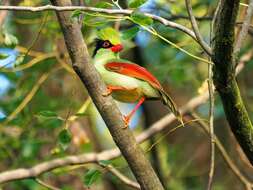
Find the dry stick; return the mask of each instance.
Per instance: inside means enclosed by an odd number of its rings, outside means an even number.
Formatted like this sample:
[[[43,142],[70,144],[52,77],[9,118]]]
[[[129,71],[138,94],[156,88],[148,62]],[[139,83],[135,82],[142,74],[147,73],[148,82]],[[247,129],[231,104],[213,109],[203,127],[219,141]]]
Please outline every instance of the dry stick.
[[[119,178],[120,182],[121,181],[128,186],[133,188],[136,189],[140,189],[140,185],[137,183],[133,181],[126,176],[121,173],[121,172],[111,165],[106,165],[108,166],[99,165],[102,167],[106,169],[114,175]]]
[[[28,178],[35,177],[60,167],[63,167],[69,165],[77,165],[89,163],[97,163],[102,160],[110,160],[119,157],[121,154],[118,148],[103,151],[99,153],[90,153],[73,156],[67,156],[63,158],[53,159],[53,160],[40,163],[30,168],[23,168],[11,170],[0,173],[0,184],[3,183],[16,180]],[[170,113],[162,118],[156,122],[148,129],[137,136],[136,139],[138,143],[141,143],[148,139],[152,136],[164,130],[171,123],[176,120],[175,116]],[[180,109],[182,114],[184,114],[190,111],[195,109],[204,103],[208,100],[208,94],[207,92],[203,94],[193,98]],[[237,74],[244,68],[245,63],[251,59],[253,52],[251,52],[244,55],[241,59],[240,63],[237,68]],[[242,181],[239,170],[237,169],[238,172],[234,172],[236,167],[235,164],[232,170],[238,178]],[[245,178],[246,181],[250,182]]]
[[[57,16],[64,36],[65,43],[71,59],[73,68],[87,89],[92,99],[105,122],[117,146],[118,146],[136,178],[142,189],[147,190],[164,190],[151,165],[145,156],[143,151],[138,145],[132,132],[128,129],[122,130],[125,126],[122,116],[116,104],[113,100],[111,96],[105,97],[101,95],[106,91],[106,87],[95,68],[93,64],[90,63],[87,47],[83,39],[81,31],[77,21],[71,19],[71,12],[57,12]],[[51,0],[52,4],[59,6],[70,6],[72,1],[68,0]]]
[[[193,31],[194,31],[196,38],[198,42],[205,52],[210,56],[212,55],[212,53],[211,49],[204,41],[202,35],[201,35],[198,27],[197,22],[193,14],[193,12],[191,4],[191,0],[185,0],[185,4],[187,9],[187,11],[189,15]]]
[[[253,14],[253,0],[250,0],[249,5],[247,9],[247,12],[246,17],[243,23],[242,28],[240,32],[239,36],[236,42],[235,49],[234,47],[234,52],[235,54],[239,53],[241,47],[243,42],[245,39],[248,33],[248,32],[252,18]]]
[[[247,190],[253,188],[253,182],[251,182],[242,174],[233,161],[230,157],[219,139],[215,134],[214,137],[214,141],[216,146],[220,152],[222,156],[228,165],[229,167],[233,172],[240,180],[245,186]],[[194,119],[198,119],[197,121],[200,125],[205,131],[206,133],[210,135],[210,133],[209,126],[202,120],[200,118],[196,113],[191,113],[191,114]]]
[[[211,151],[210,166],[209,177],[208,181],[207,190],[211,190],[212,186],[214,173],[215,161],[215,151],[214,130],[214,89],[212,77],[213,73],[212,72],[212,66],[210,63],[208,66],[208,82],[209,100],[209,106],[210,104],[209,113],[209,127],[210,131]]]
[[[212,186],[214,172],[215,160],[215,154],[214,135],[214,128],[213,124],[214,116],[214,91],[212,77],[212,64],[208,64],[208,82],[209,102],[209,106],[210,104],[209,113],[209,119],[210,135],[211,147],[211,151],[210,168],[208,181],[207,190],[211,190],[211,186]],[[193,14],[192,6],[191,4],[191,0],[185,0],[185,4],[189,15],[192,27],[193,30],[199,43],[205,52],[206,52],[210,57],[212,53],[210,47],[206,45],[200,32],[198,26],[197,22]]]
[[[120,9],[108,9],[91,7],[83,6],[60,6],[47,5],[43,6],[36,7],[16,6],[0,6],[0,10],[20,11],[38,12],[51,10],[54,11],[60,12],[61,11],[72,11],[76,10],[85,11],[95,12],[111,14],[131,15],[133,11],[134,10]],[[193,31],[186,27],[177,23],[168,20],[162,17],[148,13],[143,12],[143,14],[153,19],[154,20],[159,22],[164,25],[181,31],[193,38],[195,41],[199,43]],[[207,44],[204,46],[208,46]]]

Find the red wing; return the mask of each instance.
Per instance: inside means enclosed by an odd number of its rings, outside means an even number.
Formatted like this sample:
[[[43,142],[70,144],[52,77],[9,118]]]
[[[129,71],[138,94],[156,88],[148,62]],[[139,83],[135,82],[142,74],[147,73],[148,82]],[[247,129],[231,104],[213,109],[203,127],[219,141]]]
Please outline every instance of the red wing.
[[[110,71],[116,72],[121,74],[136,78],[146,81],[152,86],[155,88],[159,89],[162,88],[158,80],[148,71],[143,67],[139,66],[140,65],[130,63],[122,62],[110,62],[106,64],[105,63],[105,68]]]

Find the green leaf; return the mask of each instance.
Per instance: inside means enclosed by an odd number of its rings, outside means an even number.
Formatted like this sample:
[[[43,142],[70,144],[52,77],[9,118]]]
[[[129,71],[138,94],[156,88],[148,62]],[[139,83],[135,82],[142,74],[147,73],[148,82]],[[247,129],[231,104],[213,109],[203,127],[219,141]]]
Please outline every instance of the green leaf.
[[[96,4],[95,7],[100,8],[112,8],[113,6],[114,5],[108,2],[100,2]]]
[[[111,161],[109,160],[101,160],[100,159],[99,164],[103,166],[107,166],[111,164]]]
[[[125,40],[129,40],[135,37],[137,34],[139,30],[139,27],[137,26],[135,26],[131,28],[123,31],[121,34],[122,39]]]
[[[71,16],[72,20],[74,18],[79,18],[80,15],[84,13],[80,10],[75,10],[76,11],[73,11]]]
[[[132,16],[130,16],[133,22],[140,25],[148,26],[152,24],[153,22],[152,18],[149,17],[138,11],[134,11],[131,15]]]
[[[130,8],[137,8],[146,2],[148,0],[130,0],[128,4]]]
[[[54,117],[58,117],[58,116],[55,112],[47,110],[43,110],[45,111],[41,111],[36,115],[44,117],[51,117],[49,118]]]
[[[97,27],[101,27],[107,24],[109,21],[108,19],[100,17],[96,17],[89,15],[85,15],[83,18],[83,24],[88,26]]]
[[[10,56],[8,54],[0,53],[0,60],[6,59],[6,58]]]
[[[70,143],[72,138],[72,134],[66,129],[64,129],[59,133],[58,138],[58,140],[63,149],[66,149]]]
[[[16,60],[14,64],[14,68],[15,67],[23,63],[25,56],[23,55],[19,55],[16,59]]]
[[[4,36],[5,34],[4,42],[6,46],[13,48],[18,44],[18,39],[13,35],[9,33],[5,33]]]
[[[98,170],[94,169],[90,169],[85,175],[83,181],[86,186],[89,187],[97,181],[101,176],[101,172]]]

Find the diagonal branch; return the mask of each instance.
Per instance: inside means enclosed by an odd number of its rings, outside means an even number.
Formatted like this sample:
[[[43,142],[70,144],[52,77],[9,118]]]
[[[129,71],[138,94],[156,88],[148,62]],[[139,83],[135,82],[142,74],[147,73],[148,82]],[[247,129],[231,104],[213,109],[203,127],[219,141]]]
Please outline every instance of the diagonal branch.
[[[197,22],[193,14],[193,12],[191,4],[191,0],[185,0],[185,3],[189,17],[191,22],[192,28],[195,34],[197,40],[200,45],[206,53],[210,56],[211,56],[212,52],[210,46],[209,48],[209,44],[208,46],[203,39],[201,34],[199,30]]]
[[[106,91],[106,87],[95,68],[90,62],[88,50],[83,38],[78,22],[72,19],[71,18],[71,12],[57,12],[57,17],[63,33],[66,46],[71,59],[73,68],[81,80],[83,84],[87,89],[93,101],[101,115],[107,126],[111,134],[114,141],[121,151],[124,157],[128,163],[131,169],[142,189],[147,190],[164,190],[151,165],[145,156],[143,151],[138,145],[132,132],[129,129],[123,130],[124,126],[125,125],[121,114],[111,96],[105,97],[101,95]],[[71,6],[71,0],[51,0],[51,4],[58,6]]]

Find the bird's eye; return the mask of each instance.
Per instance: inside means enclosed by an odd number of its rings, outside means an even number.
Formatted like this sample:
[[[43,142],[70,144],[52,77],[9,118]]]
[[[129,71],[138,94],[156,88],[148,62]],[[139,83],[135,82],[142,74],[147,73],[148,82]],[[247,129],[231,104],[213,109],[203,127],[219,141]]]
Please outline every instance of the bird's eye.
[[[104,41],[102,46],[104,47],[102,48],[109,48],[111,45],[112,44],[108,41]]]

